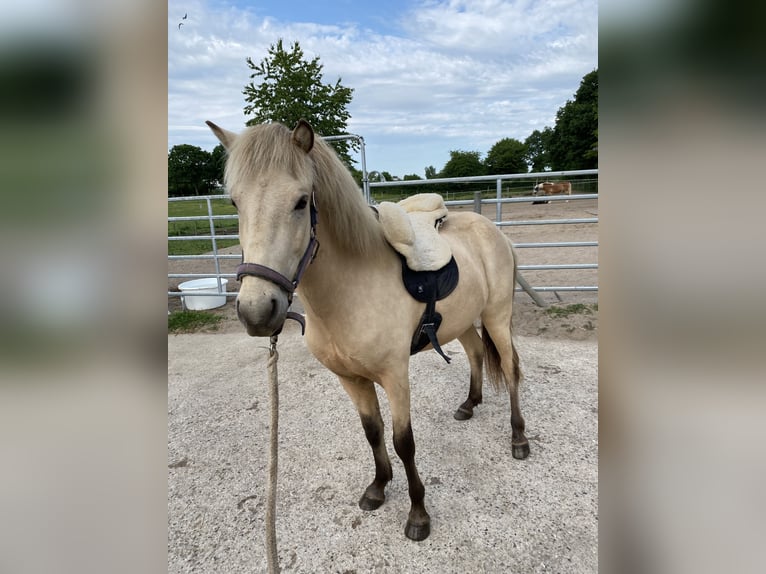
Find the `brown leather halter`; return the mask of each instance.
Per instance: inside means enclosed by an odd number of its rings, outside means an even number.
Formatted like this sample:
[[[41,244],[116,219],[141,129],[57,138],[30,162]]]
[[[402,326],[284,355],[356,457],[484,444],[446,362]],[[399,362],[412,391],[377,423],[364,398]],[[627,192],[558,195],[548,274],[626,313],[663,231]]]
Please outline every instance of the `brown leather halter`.
[[[314,191],[312,191],[310,206],[310,240],[302,257],[292,281],[274,269],[256,263],[242,262],[236,269],[236,280],[240,282],[243,276],[253,276],[267,280],[277,285],[287,293],[288,299],[288,308],[292,304],[293,294],[308,266],[312,263],[318,252],[320,244],[316,237],[316,231],[318,210],[317,210]],[[288,310],[286,318],[295,320],[301,324],[302,335],[305,331],[305,321],[302,315]],[[281,326],[277,333],[281,332]]]

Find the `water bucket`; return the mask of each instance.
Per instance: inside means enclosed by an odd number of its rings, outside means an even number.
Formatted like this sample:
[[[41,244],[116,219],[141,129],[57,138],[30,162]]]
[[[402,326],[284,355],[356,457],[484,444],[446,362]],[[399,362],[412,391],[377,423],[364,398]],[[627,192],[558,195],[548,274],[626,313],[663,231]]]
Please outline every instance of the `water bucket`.
[[[191,310],[203,310],[217,308],[226,304],[227,297],[224,293],[218,296],[206,295],[197,296],[193,295],[181,295],[185,308]],[[185,292],[198,294],[218,294],[218,278],[202,278],[181,283],[178,287],[180,291]],[[227,279],[220,278],[222,293],[226,292]]]

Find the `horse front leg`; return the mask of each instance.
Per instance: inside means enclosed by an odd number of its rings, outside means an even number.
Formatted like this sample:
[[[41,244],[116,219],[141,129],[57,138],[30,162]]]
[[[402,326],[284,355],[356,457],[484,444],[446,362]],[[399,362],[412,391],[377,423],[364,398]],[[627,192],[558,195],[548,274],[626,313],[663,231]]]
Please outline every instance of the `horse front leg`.
[[[386,380],[382,382],[389,400],[393,426],[393,439],[395,450],[403,463],[407,477],[411,506],[405,528],[405,535],[410,539],[417,541],[425,540],[430,535],[430,517],[424,506],[425,489],[417,470],[415,463],[415,443],[411,425],[410,412],[410,396],[408,382],[406,376],[403,383],[397,381],[392,384],[386,384]]]
[[[339,377],[342,385],[357,408],[366,437],[371,447],[375,465],[375,476],[373,481],[366,489],[359,501],[359,505],[362,510],[371,511],[380,507],[385,501],[385,487],[392,478],[392,469],[384,438],[384,425],[378,401],[373,382],[362,378]]]

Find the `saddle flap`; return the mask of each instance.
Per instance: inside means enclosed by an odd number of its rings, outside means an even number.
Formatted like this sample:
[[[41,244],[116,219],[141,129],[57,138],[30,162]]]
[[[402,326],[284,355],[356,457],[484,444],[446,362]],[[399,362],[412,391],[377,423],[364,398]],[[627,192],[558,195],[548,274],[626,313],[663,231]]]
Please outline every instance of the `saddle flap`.
[[[402,278],[405,288],[412,297],[418,301],[427,303],[411,342],[410,354],[414,354],[421,350],[430,343],[436,352],[449,363],[450,359],[442,350],[438,342],[437,333],[442,320],[441,314],[436,311],[436,302],[445,298],[452,293],[459,283],[459,268],[455,259],[451,256],[447,265],[435,271],[416,271],[409,268],[405,257],[400,255],[402,266]]]
[[[446,298],[457,286],[459,279],[459,269],[454,257],[450,257],[449,262],[440,269],[433,271],[417,271],[408,267],[406,258],[400,254],[402,261],[402,278],[405,288],[412,297],[421,302],[437,301]]]

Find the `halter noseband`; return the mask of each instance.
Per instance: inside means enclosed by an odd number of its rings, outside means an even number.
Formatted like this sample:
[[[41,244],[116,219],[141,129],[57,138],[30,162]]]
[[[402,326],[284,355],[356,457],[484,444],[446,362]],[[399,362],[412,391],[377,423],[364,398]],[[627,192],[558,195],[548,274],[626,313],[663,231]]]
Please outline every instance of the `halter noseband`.
[[[242,262],[236,269],[236,280],[240,282],[243,276],[253,276],[267,280],[277,285],[287,293],[288,299],[288,307],[292,302],[293,294],[307,268],[312,263],[318,252],[320,244],[316,237],[317,216],[318,212],[315,200],[315,194],[312,190],[310,206],[310,240],[300,261],[294,277],[292,281],[274,269],[256,263]],[[289,310],[286,316],[301,323],[302,331],[305,330],[305,324],[302,316]]]

